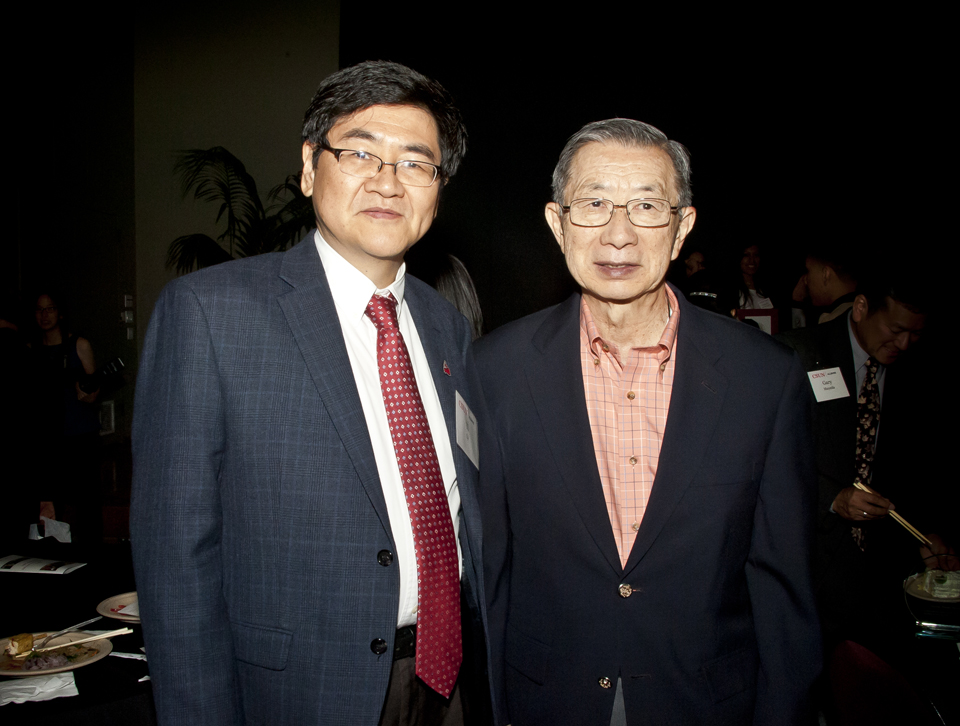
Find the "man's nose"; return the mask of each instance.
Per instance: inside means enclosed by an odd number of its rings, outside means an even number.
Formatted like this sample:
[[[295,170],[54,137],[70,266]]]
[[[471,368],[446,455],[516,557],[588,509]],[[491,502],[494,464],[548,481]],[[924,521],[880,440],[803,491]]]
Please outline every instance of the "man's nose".
[[[608,244],[617,248],[621,248],[630,244],[636,244],[638,240],[637,229],[630,221],[625,207],[615,207],[611,220],[603,229],[601,240],[604,244]]]
[[[404,188],[397,178],[395,171],[396,165],[384,162],[376,175],[366,180],[364,187],[367,191],[375,192],[383,196],[398,196],[403,194]]]

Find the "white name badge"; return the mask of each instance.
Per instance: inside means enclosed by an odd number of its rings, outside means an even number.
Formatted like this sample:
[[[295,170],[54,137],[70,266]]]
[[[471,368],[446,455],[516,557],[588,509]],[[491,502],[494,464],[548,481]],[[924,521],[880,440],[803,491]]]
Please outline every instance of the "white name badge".
[[[478,426],[476,418],[458,391],[456,391],[456,427],[457,443],[466,454],[475,467],[479,468],[479,455]]]
[[[807,372],[817,403],[850,396],[839,367]]]

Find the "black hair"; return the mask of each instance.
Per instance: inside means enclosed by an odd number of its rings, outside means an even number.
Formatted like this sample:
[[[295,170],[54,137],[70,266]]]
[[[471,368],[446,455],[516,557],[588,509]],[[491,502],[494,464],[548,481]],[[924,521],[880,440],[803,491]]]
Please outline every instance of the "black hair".
[[[302,130],[302,142],[311,144],[314,148],[314,166],[322,150],[320,145],[328,143],[327,134],[336,123],[363,109],[378,105],[406,105],[421,108],[432,116],[437,125],[441,154],[440,173],[445,182],[454,176],[466,151],[467,135],[463,120],[450,95],[441,84],[401,64],[387,61],[367,61],[338,71],[323,80],[305,114]]]

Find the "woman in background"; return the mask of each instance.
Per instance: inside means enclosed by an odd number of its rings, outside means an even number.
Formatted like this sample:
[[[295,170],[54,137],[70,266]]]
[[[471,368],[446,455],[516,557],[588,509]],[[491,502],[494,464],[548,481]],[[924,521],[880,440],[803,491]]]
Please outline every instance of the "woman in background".
[[[102,510],[99,469],[99,410],[96,404],[99,388],[93,351],[89,341],[66,330],[59,300],[48,292],[37,295],[34,313],[37,329],[35,338],[30,346],[34,397],[34,411],[41,454],[39,474],[52,501],[42,508],[41,514],[70,523],[74,541],[99,542],[102,537]]]
[[[740,263],[739,300],[739,309],[771,309],[775,307],[773,301],[765,294],[761,274],[761,253],[758,245],[752,244],[742,251]]]

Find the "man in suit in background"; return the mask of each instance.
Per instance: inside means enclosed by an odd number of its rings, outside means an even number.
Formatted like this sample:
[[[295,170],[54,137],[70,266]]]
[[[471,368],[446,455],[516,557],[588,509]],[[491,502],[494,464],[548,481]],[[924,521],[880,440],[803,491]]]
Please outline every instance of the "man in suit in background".
[[[568,141],[554,173],[553,201],[546,205],[546,219],[581,290],[565,302],[499,329],[474,345],[488,411],[481,449],[481,498],[484,511],[484,553],[492,654],[491,674],[503,695],[497,711],[516,726],[535,724],[793,724],[806,718],[808,691],[820,668],[819,634],[808,569],[815,492],[813,468],[802,455],[810,442],[803,374],[796,356],[753,328],[690,306],[664,280],[694,222],[687,150],[651,126],[633,120],[616,119],[588,124]]]
[[[823,324],[841,316],[851,308],[856,294],[857,281],[854,269],[854,251],[842,242],[822,241],[813,245],[808,251],[805,261],[805,272],[798,281],[793,293],[794,302],[803,304],[809,297],[809,302],[812,307],[809,325]]]
[[[301,189],[313,202],[318,228],[291,250],[216,266],[179,279],[164,289],[151,322],[138,379],[134,431],[134,489],[131,524],[138,592],[159,720],[164,724],[461,724],[469,686],[486,691],[475,434],[469,425],[476,394],[465,366],[471,330],[465,320],[430,288],[404,274],[404,253],[427,232],[436,214],[441,189],[455,173],[467,145],[460,112],[441,85],[397,63],[375,62],[341,70],[321,83],[303,122]]]
[[[826,645],[828,648],[848,638],[887,655],[891,626],[905,619],[901,584],[904,577],[922,568],[922,556],[932,567],[938,562],[936,555],[946,555],[950,550],[937,533],[939,514],[955,521],[956,511],[947,505],[949,499],[934,495],[941,478],[936,469],[943,462],[942,447],[938,454],[935,429],[943,428],[938,420],[942,395],[928,373],[912,366],[913,350],[926,325],[929,299],[928,283],[897,262],[898,271],[881,266],[864,279],[849,311],[835,320],[782,334],[779,338],[798,351],[808,376],[814,410],[814,449],[819,481],[816,554],[813,573]],[[915,540],[887,515],[900,506],[911,524],[921,527],[934,543],[932,552],[924,548],[918,553]],[[956,557],[940,557],[939,565],[945,569],[958,569]],[[868,493],[853,486],[855,479],[876,493]]]

